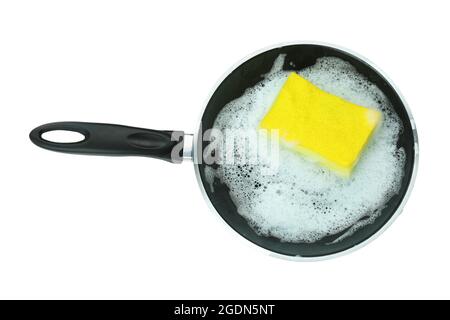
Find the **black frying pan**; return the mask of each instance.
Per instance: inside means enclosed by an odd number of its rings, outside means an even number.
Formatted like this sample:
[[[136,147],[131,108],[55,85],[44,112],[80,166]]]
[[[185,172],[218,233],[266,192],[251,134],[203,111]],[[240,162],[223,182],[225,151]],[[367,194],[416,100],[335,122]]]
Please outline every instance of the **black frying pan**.
[[[37,145],[49,150],[77,154],[125,156],[146,156],[178,163],[185,158],[194,158],[194,164],[200,187],[205,195],[205,198],[220,215],[226,223],[242,236],[255,244],[272,252],[287,256],[303,258],[316,258],[338,254],[366,243],[384,230],[402,210],[412,186],[417,168],[418,145],[416,129],[411,115],[405,103],[391,82],[378,70],[364,59],[343,49],[328,45],[304,43],[274,47],[250,57],[229,73],[217,87],[209,100],[202,115],[200,128],[194,138],[179,131],[161,131],[106,124],[74,122],[51,123],[36,128],[30,134],[30,139]],[[230,197],[227,186],[215,179],[213,192],[205,178],[205,164],[200,163],[202,152],[209,142],[201,140],[204,132],[212,127],[217,115],[226,104],[242,95],[247,88],[252,87],[263,79],[262,75],[270,70],[275,60],[281,54],[286,54],[283,69],[295,71],[313,65],[318,58],[326,56],[338,57],[352,64],[357,70],[380,88],[390,101],[403,123],[404,128],[399,137],[398,146],[404,148],[406,155],[405,171],[399,193],[392,197],[375,221],[359,229],[351,235],[336,243],[331,243],[346,231],[322,239],[314,243],[295,243],[281,242],[278,238],[261,236],[256,233],[242,216],[238,214],[236,207]],[[53,130],[65,130],[79,132],[85,136],[84,141],[73,143],[58,143],[48,141],[42,138],[42,134]]]

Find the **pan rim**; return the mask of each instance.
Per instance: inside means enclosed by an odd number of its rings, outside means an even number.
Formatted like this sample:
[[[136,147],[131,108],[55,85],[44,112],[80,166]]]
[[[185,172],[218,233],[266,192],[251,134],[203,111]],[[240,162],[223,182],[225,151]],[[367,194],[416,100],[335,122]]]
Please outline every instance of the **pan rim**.
[[[409,106],[399,89],[389,77],[380,68],[367,58],[347,48],[337,45],[319,41],[291,41],[271,45],[253,52],[237,62],[226,71],[219,79],[210,92],[205,103],[201,111],[197,129],[194,133],[193,146],[193,162],[197,183],[199,184],[201,193],[209,208],[222,223],[226,225],[228,230],[252,246],[257,248],[270,256],[291,261],[319,261],[331,259],[343,256],[351,253],[367,245],[376,239],[390,227],[402,212],[410,196],[417,176],[419,156],[419,146],[417,128]],[[232,228],[226,222],[215,208],[207,194],[205,187],[200,174],[198,162],[198,138],[199,134],[202,129],[202,118],[209,102],[213,95],[221,84],[234,70],[247,61],[264,52],[283,47],[293,45],[315,45],[327,47],[342,51],[363,61],[383,77],[392,87],[400,99],[405,109],[410,122],[414,141],[414,159],[411,177],[406,191],[402,200],[396,210],[386,223],[378,230],[366,239],[355,245],[347,249],[335,253],[317,256],[306,257],[301,255],[293,256],[272,251],[246,238]]]

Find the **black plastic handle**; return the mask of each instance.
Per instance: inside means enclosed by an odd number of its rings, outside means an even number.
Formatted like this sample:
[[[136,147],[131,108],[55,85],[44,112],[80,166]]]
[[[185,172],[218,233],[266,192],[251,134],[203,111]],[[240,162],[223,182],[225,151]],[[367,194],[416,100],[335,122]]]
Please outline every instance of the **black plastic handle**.
[[[179,164],[182,160],[183,146],[183,139],[184,133],[181,131],[163,131],[147,129],[111,124],[78,122],[57,122],[43,125],[38,127],[31,131],[30,136],[31,141],[38,146],[49,150],[66,153],[90,155],[125,156],[143,156],[155,158]],[[45,132],[60,130],[77,132],[85,136],[84,140],[72,143],[66,143],[54,142],[45,140],[42,136]]]

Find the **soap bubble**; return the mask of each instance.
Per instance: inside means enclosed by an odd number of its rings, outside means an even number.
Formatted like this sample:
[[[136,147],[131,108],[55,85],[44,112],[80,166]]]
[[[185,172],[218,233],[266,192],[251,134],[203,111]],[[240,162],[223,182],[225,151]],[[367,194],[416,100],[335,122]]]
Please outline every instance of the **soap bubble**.
[[[311,243],[350,228],[339,240],[365,225],[374,221],[391,197],[399,191],[403,174],[406,154],[402,148],[397,148],[397,141],[402,128],[402,122],[381,90],[356,71],[352,65],[345,61],[335,57],[325,57],[317,60],[315,64],[298,72],[302,76],[323,90],[362,106],[378,109],[383,113],[383,121],[363,152],[350,178],[344,178],[293,151],[288,148],[280,148],[276,170],[268,170],[271,159],[260,159],[256,162],[240,164],[223,164],[216,166],[206,166],[205,175],[212,189],[214,179],[219,179],[228,186],[231,198],[235,204],[239,214],[243,216],[258,234],[276,237],[285,242],[306,242]],[[213,127],[221,131],[230,130],[258,130],[259,124],[269,109],[290,73],[282,70],[285,56],[281,54],[276,60],[272,69],[259,84],[246,90],[243,95],[227,104],[218,115]],[[227,154],[232,154],[238,158],[245,158],[245,150],[231,144],[221,146],[217,150],[219,159]]]

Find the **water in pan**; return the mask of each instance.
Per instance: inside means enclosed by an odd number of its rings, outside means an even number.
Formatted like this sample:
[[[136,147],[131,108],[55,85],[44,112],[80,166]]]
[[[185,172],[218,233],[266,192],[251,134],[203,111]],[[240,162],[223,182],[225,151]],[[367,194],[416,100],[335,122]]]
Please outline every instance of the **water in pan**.
[[[268,168],[266,161],[258,161],[252,164],[238,165],[225,163],[216,167],[207,166],[204,172],[212,189],[214,179],[219,179],[229,187],[230,195],[238,210],[259,235],[272,236],[287,242],[314,242],[324,237],[348,230],[338,241],[352,233],[359,228],[374,221],[390,198],[399,191],[405,162],[405,154],[403,148],[397,148],[397,141],[402,128],[402,123],[381,90],[356,71],[349,63],[335,57],[325,57],[317,60],[315,65],[301,70],[299,74],[324,90],[357,104],[382,110],[383,122],[364,151],[350,178],[343,178],[286,148],[280,148],[278,170],[269,174],[263,170]],[[270,107],[290,72],[283,71],[284,55],[277,58],[272,69],[259,84],[252,88],[247,89],[243,96],[227,104],[217,116],[213,127],[222,131],[229,129],[257,130],[259,123]],[[241,153],[247,151],[233,145],[222,145],[218,150],[218,159],[230,153],[237,157],[246,157]]]

